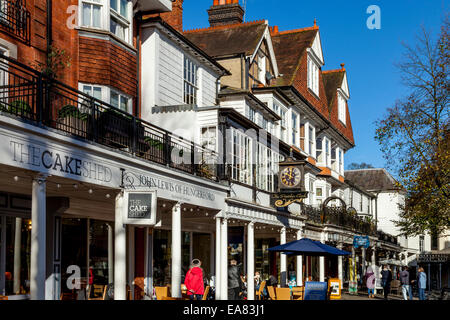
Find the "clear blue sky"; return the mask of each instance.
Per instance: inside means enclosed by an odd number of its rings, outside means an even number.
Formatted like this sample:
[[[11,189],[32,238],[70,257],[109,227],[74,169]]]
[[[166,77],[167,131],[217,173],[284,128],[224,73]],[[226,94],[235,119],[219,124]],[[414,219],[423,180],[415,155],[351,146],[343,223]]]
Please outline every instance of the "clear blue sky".
[[[375,121],[385,115],[386,109],[394,104],[395,100],[404,96],[407,91],[400,83],[400,76],[393,64],[401,60],[403,50],[401,41],[413,44],[422,24],[431,32],[438,34],[444,12],[448,12],[450,8],[450,0],[349,0],[345,1],[327,0],[314,1],[298,0],[247,0],[246,21],[267,19],[271,26],[278,25],[281,31],[312,26],[315,17],[320,28],[321,37],[325,61],[324,70],[339,68],[341,63],[345,63],[348,74],[351,98],[349,102],[350,113],[357,147],[346,153],[346,164],[365,162],[377,167],[385,167],[385,161],[378,144],[374,139],[375,129]],[[214,0],[184,0],[184,29],[209,27],[207,10],[212,4]],[[366,23],[369,16],[366,11],[370,5],[378,5],[381,10],[381,30],[368,30]]]

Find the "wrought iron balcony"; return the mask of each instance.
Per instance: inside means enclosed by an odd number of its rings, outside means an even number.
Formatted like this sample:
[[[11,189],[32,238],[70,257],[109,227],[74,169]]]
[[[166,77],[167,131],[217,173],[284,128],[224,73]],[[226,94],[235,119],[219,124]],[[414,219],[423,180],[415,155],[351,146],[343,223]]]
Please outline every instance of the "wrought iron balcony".
[[[5,31],[11,35],[26,43],[30,43],[31,24],[31,20],[29,11],[27,10],[23,1],[21,0],[0,0],[0,30]]]
[[[217,155],[213,152],[114,107],[55,80],[46,78],[43,74],[10,58],[0,55],[0,113],[7,114],[20,118],[34,125],[51,127],[77,138],[98,143],[114,149],[123,151],[146,160],[175,168],[184,172],[207,178],[211,180],[217,180]]]
[[[366,218],[362,218],[355,215],[349,214],[346,210],[339,207],[326,207],[326,209],[320,208],[316,208],[312,206],[306,205],[302,205],[303,214],[307,216],[307,220],[315,223],[328,224],[334,225],[350,229],[357,232],[367,235],[376,235],[376,228],[374,224],[370,220]]]

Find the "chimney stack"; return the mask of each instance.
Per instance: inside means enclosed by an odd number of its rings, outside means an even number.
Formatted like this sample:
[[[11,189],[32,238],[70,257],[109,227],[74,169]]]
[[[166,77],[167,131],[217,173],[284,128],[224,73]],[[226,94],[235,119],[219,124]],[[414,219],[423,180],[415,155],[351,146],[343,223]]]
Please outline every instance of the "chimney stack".
[[[183,32],[183,4],[184,0],[174,0],[172,4],[172,11],[170,12],[163,13],[157,14],[145,15],[145,17],[151,17],[160,16],[161,18],[175,29],[181,33]]]
[[[244,19],[244,9],[240,5],[238,0],[213,0],[213,6],[208,10],[210,26],[212,27],[242,23]]]

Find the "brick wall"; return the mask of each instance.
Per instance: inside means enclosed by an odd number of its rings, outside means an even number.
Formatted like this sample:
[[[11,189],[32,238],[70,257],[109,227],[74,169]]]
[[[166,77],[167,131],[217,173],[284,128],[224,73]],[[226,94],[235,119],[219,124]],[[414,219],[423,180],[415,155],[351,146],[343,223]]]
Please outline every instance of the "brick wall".
[[[89,83],[107,85],[115,88],[133,97],[136,97],[137,83],[137,59],[135,55],[109,41],[84,37],[79,37],[79,81]]]

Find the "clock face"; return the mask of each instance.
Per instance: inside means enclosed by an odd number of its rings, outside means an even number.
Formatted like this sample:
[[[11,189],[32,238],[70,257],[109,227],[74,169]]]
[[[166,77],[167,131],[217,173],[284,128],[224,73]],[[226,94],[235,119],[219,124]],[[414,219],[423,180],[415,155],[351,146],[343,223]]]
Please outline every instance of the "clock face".
[[[281,183],[285,186],[290,188],[295,187],[299,185],[301,181],[301,171],[296,167],[287,167],[281,171],[280,177],[281,179]]]

